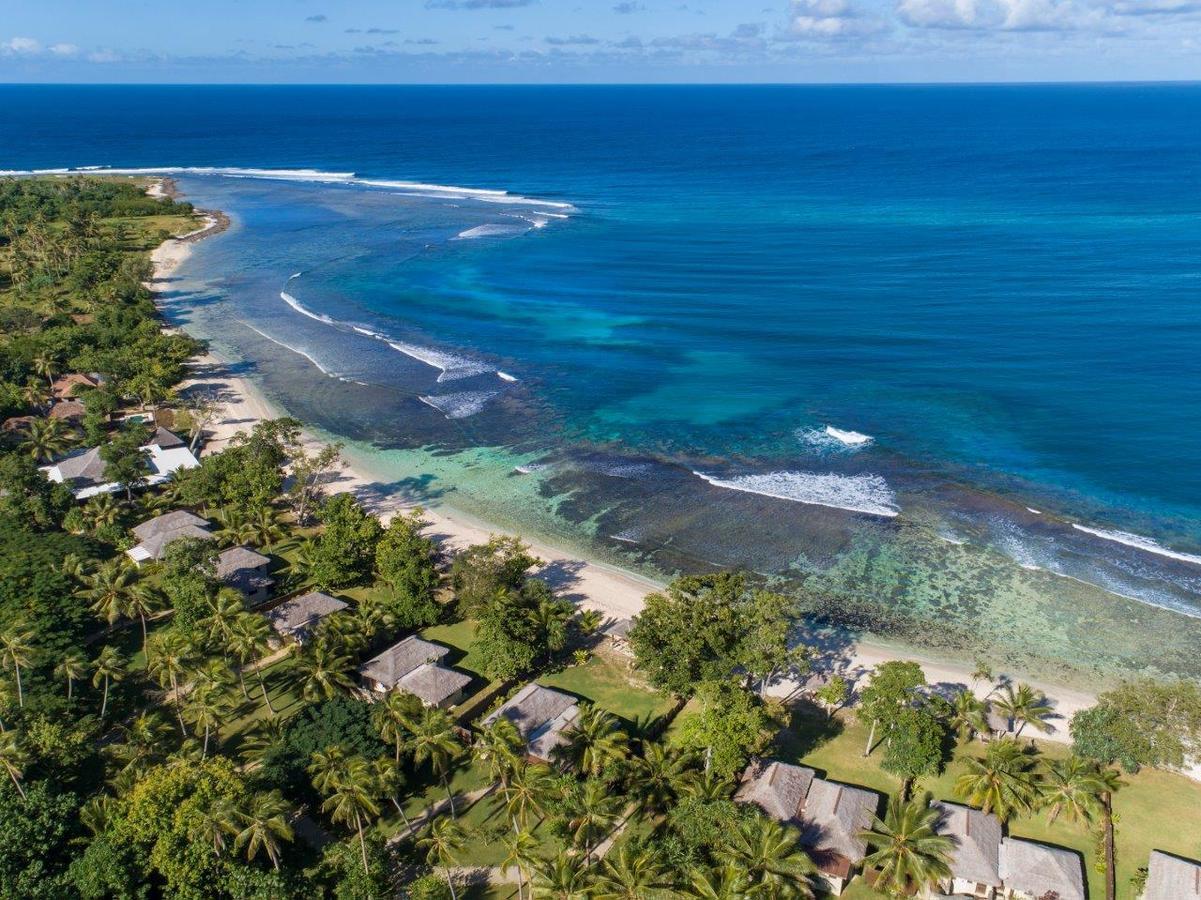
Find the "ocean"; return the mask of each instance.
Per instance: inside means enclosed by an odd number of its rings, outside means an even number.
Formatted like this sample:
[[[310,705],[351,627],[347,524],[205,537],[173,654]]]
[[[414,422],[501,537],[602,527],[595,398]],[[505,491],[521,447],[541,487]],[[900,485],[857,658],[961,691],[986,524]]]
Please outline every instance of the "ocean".
[[[762,575],[817,617],[930,651],[977,655],[1032,673],[1084,681],[1139,672],[1201,675],[1201,85],[1068,86],[278,87],[0,87],[0,170],[82,167],[169,170],[188,199],[231,215],[231,230],[200,245],[169,287],[168,314],[238,365],[280,406],[348,442],[348,453],[392,491],[456,508],[657,577],[737,565]]]

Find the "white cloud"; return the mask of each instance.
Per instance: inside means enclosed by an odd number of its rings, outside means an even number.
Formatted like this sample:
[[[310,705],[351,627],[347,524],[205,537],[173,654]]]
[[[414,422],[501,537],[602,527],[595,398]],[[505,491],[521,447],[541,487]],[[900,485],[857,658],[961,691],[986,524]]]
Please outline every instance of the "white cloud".
[[[101,50],[88,54],[87,58],[90,62],[103,64],[119,62],[122,58],[119,54],[110,50]]]
[[[1105,11],[1092,7],[1081,6],[1072,0],[900,0],[897,6],[897,14],[904,23],[916,28],[1024,31],[1061,31],[1086,29],[1100,26],[1105,18]]]
[[[883,30],[886,26],[879,19],[864,14],[847,0],[793,0],[788,29],[792,36],[800,38],[823,38],[830,39],[869,34]]]
[[[17,36],[0,45],[0,49],[15,54],[32,54],[40,52],[41,48],[40,42],[32,38]]]
[[[48,48],[50,53],[59,56],[75,56],[79,51],[79,47],[70,43],[56,43]]]

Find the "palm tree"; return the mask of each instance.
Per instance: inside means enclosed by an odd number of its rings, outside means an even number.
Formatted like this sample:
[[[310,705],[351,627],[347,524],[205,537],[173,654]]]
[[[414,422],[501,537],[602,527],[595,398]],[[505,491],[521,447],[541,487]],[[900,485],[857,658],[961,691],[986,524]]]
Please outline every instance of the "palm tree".
[[[552,654],[561,651],[566,644],[569,631],[569,625],[575,611],[573,604],[569,601],[560,598],[550,597],[541,599],[537,608],[533,610],[533,619],[543,636],[546,649],[545,660],[549,662]]]
[[[480,730],[472,745],[473,759],[487,767],[493,780],[499,780],[503,791],[507,792],[509,778],[520,763],[523,743],[519,732],[513,722],[505,716],[500,716],[491,723]]]
[[[268,548],[283,537],[284,531],[280,523],[279,515],[273,508],[263,505],[254,510],[246,523],[250,541],[260,548]]]
[[[1073,754],[1065,759],[1048,761],[1038,784],[1038,804],[1040,808],[1047,810],[1049,823],[1054,823],[1061,814],[1065,814],[1068,820],[1074,822],[1092,822],[1101,812],[1101,797],[1105,790],[1105,783],[1095,764]]]
[[[251,542],[254,537],[254,527],[245,514],[239,508],[230,506],[220,512],[216,517],[221,526],[217,533],[218,538],[221,542],[230,546],[238,546]]]
[[[257,721],[241,742],[238,754],[248,763],[260,763],[281,746],[286,734],[286,722],[278,718],[264,718]]]
[[[395,762],[399,764],[403,747],[409,736],[409,724],[421,714],[421,701],[414,696],[401,691],[391,691],[372,707],[372,715],[373,723],[383,739],[394,744]]]
[[[278,790],[254,794],[245,811],[237,813],[242,826],[235,837],[235,848],[240,849],[245,845],[247,861],[252,860],[260,850],[265,851],[275,870],[279,870],[280,841],[292,841],[293,832],[287,820],[291,812],[291,806]]]
[[[538,841],[527,831],[518,831],[511,836],[505,838],[504,843],[506,850],[506,855],[501,864],[502,873],[507,873],[510,868],[516,867],[518,872],[518,900],[523,900],[526,874],[532,867],[537,858]]]
[[[402,805],[397,797],[406,782],[398,764],[384,756],[372,761],[373,772],[376,779],[378,796],[389,799],[404,821],[406,828],[411,828],[411,823]]]
[[[166,601],[163,594],[147,583],[136,583],[131,589],[126,599],[124,611],[127,616],[132,617],[137,616],[140,620],[142,635],[142,653],[146,655],[148,638],[147,625],[147,617],[152,615],[166,607]]]
[[[308,771],[311,777],[314,788],[321,793],[330,793],[339,781],[344,779],[349,758],[343,748],[338,745],[330,745],[319,751],[315,751],[312,755]]]
[[[968,756],[962,761],[966,770],[955,780],[955,794],[986,812],[995,814],[1005,823],[1015,814],[1028,812],[1032,809],[1036,796],[1035,781],[1032,772],[1036,760],[1014,738],[1001,738],[989,744],[983,759]]]
[[[338,653],[324,640],[314,640],[297,656],[297,666],[302,682],[302,697],[309,702],[315,702],[332,699],[353,685],[348,673],[350,662],[348,657]]]
[[[1106,871],[1106,900],[1114,900],[1116,892],[1116,882],[1113,809],[1112,804],[1112,796],[1123,784],[1116,770],[1106,766],[1098,770],[1097,775],[1102,791],[1100,795],[1104,841],[1103,842]]]
[[[91,497],[84,505],[82,509],[83,516],[89,527],[93,532],[102,527],[115,525],[120,517],[121,507],[111,494],[105,493]]]
[[[241,593],[231,588],[222,588],[208,602],[208,615],[201,619],[198,624],[206,633],[210,642],[217,647],[227,647],[237,619],[245,610],[245,602]]]
[[[207,807],[200,810],[194,824],[198,832],[211,845],[215,856],[219,856],[225,849],[227,835],[237,835],[237,819],[239,812],[228,798],[219,796],[212,799]]]
[[[178,680],[191,664],[193,658],[189,642],[182,634],[173,630],[167,630],[159,633],[152,639],[147,642],[147,671],[165,691],[169,687],[176,706],[181,732],[187,734],[182,712],[182,700]]]
[[[588,900],[591,896],[591,870],[581,857],[561,850],[553,859],[537,861],[534,865],[534,876],[531,886],[531,896],[540,900]]]
[[[42,352],[32,360],[32,369],[39,375],[47,379],[47,383],[52,387],[54,382],[54,376],[58,364],[53,355],[48,352]]]
[[[751,884],[769,898],[812,898],[814,894],[809,877],[816,872],[816,867],[806,852],[799,847],[800,835],[796,830],[765,816],[757,816],[744,822],[728,834],[718,856],[737,869],[746,872]]]
[[[1053,715],[1053,708],[1045,696],[1027,684],[1021,682],[1016,689],[1010,684],[1004,687],[1001,697],[993,701],[997,709],[1018,725],[1015,737],[1020,737],[1023,730],[1028,725],[1045,734],[1051,730],[1051,726],[1046,720]]]
[[[67,698],[69,705],[72,700],[74,682],[87,676],[87,662],[83,655],[75,651],[69,651],[55,667],[54,672],[56,677],[65,679],[67,683]]]
[[[163,721],[161,715],[154,711],[143,711],[128,722],[116,726],[120,736],[118,741],[108,744],[103,748],[115,759],[122,764],[122,770],[142,771],[145,764],[161,757],[164,738],[171,730],[171,726]]]
[[[270,647],[270,627],[264,617],[248,612],[242,612],[235,617],[231,627],[227,645],[229,652],[239,661],[238,675],[243,695],[249,697],[245,687],[244,676],[245,668],[265,656]],[[276,714],[266,688],[261,664],[257,664],[255,670],[264,702],[271,716]]]
[[[452,719],[445,711],[433,708],[423,708],[420,717],[413,722],[410,729],[412,734],[409,744],[415,765],[421,765],[428,761],[434,771],[440,778],[446,791],[452,817],[456,817],[454,798],[449,786],[448,773],[451,765],[461,752],[462,747],[458,740]]]
[[[598,779],[590,779],[583,784],[579,794],[574,800],[574,806],[567,824],[576,842],[583,847],[586,860],[590,857],[595,840],[607,832],[619,819],[623,799],[618,795],[614,794],[604,782]]]
[[[701,900],[756,900],[764,895],[761,889],[752,884],[749,874],[732,863],[713,868],[698,867],[691,874],[688,886],[681,892],[679,896]]]
[[[354,756],[346,759],[340,769],[333,772],[326,784],[325,791],[328,795],[322,806],[322,811],[329,813],[333,821],[353,825],[358,834],[365,875],[370,872],[364,834],[365,819],[378,816],[380,811],[375,801],[376,780],[370,765],[362,757]]]
[[[0,731],[0,765],[4,768],[22,799],[26,799],[24,791],[20,783],[24,773],[24,768],[29,758],[17,732],[12,730]]]
[[[671,883],[650,851],[632,852],[628,846],[621,846],[615,854],[606,857],[591,895],[597,900],[651,900],[656,897],[667,897]]]
[[[545,765],[530,765],[520,761],[509,777],[509,783],[505,791],[506,801],[506,811],[511,821],[517,823],[520,828],[527,828],[532,815],[542,816],[545,812],[543,801],[547,794],[551,780],[550,770]]]
[[[952,698],[949,724],[961,744],[971,740],[974,735],[987,733],[988,729],[987,704],[969,690],[961,690]]]
[[[29,667],[35,656],[34,641],[37,633],[31,628],[27,627],[23,621],[18,620],[10,624],[0,635],[0,658],[14,670],[17,689],[19,706],[23,707],[23,689],[21,673],[22,666]]]
[[[564,733],[565,741],[554,750],[557,756],[567,761],[582,774],[596,776],[601,774],[608,763],[623,760],[628,748],[628,736],[619,728],[616,718],[602,709],[590,704],[583,704],[575,723]]]
[[[93,687],[100,687],[103,683],[103,697],[100,718],[104,719],[107,707],[110,684],[124,679],[126,672],[126,660],[114,646],[105,646],[101,651],[94,664]]]
[[[642,742],[642,757],[631,757],[628,778],[631,795],[638,800],[639,813],[644,815],[665,813],[678,798],[682,787],[690,778],[693,759],[691,755],[669,748],[664,743]]]
[[[112,627],[126,611],[128,602],[133,590],[133,584],[136,577],[136,570],[123,555],[106,561],[93,573],[83,578],[85,587],[76,593],[91,601],[91,610]]]
[[[202,758],[206,758],[211,731],[220,727],[221,699],[219,690],[212,682],[199,682],[193,685],[184,702],[183,714],[203,736]]]
[[[68,428],[61,419],[47,418],[34,420],[28,423],[26,440],[21,445],[36,462],[48,463],[63,453],[70,445],[70,436]]]
[[[417,841],[417,847],[426,851],[427,862],[431,865],[438,865],[446,869],[446,877],[453,900],[457,900],[451,868],[457,861],[457,855],[465,845],[466,835],[462,827],[453,819],[440,818],[435,820],[427,835]]]
[[[938,810],[930,806],[929,796],[907,800],[894,795],[889,801],[884,820],[876,818],[871,829],[860,833],[860,838],[875,850],[865,858],[865,864],[878,868],[877,889],[884,888],[890,895],[901,897],[928,889],[951,875],[950,862],[955,843],[952,838],[938,833],[937,826],[940,815]]]

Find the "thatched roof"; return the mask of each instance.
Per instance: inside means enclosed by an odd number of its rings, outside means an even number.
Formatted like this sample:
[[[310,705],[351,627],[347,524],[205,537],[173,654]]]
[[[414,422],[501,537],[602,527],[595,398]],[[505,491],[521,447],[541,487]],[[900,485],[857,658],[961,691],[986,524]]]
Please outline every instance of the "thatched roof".
[[[438,661],[445,657],[450,651],[447,647],[424,640],[416,636],[410,636],[379,654],[359,667],[360,675],[373,681],[387,689],[395,687],[402,678],[423,664]]]
[[[815,774],[812,769],[776,761],[756,759],[745,770],[734,799],[739,802],[756,804],[768,815],[779,821],[788,822],[798,819]]]
[[[201,527],[207,527],[209,523],[205,520],[185,510],[177,510],[149,519],[135,526],[131,530],[142,542],[156,535],[176,530],[186,525]]]
[[[244,546],[238,546],[222,551],[217,557],[214,566],[216,577],[227,585],[248,595],[267,589],[274,584],[274,580],[267,576],[262,570],[270,563],[270,559]]]
[[[321,618],[347,608],[348,604],[341,600],[321,592],[314,591],[290,599],[266,613],[266,617],[275,631],[282,635],[293,634],[311,629]]]
[[[438,705],[465,688],[471,681],[471,677],[467,675],[434,663],[424,663],[401,678],[397,684],[398,688],[417,697],[427,704]]]
[[[549,760],[553,750],[563,742],[562,732],[574,722],[579,713],[577,701],[570,695],[532,683],[522,688],[516,695],[483,720],[485,727],[501,716],[508,718],[527,742],[527,752],[540,759]]]
[[[1000,850],[1002,838],[1002,826],[997,816],[954,803],[936,802],[932,806],[941,812],[939,832],[954,839],[956,847],[952,854],[951,871],[955,878],[986,884],[995,887],[1000,886]]]
[[[87,411],[85,406],[80,402],[72,400],[64,400],[54,404],[47,414],[48,418],[66,421],[66,420],[77,419],[84,417]]]
[[[878,808],[879,796],[874,792],[816,778],[811,783],[802,811],[802,815],[805,828],[804,841],[827,858],[831,853],[854,864],[861,863],[868,849],[859,832],[870,829]]]
[[[148,443],[159,446],[162,449],[167,449],[186,446],[185,441],[177,435],[165,428],[160,426],[156,428],[154,435]]]
[[[1201,863],[1180,858],[1154,849],[1150,854],[1147,879],[1143,900],[1201,900]]]
[[[1059,900],[1085,900],[1083,873],[1080,856],[1076,852],[1006,836],[1002,843],[1000,857],[1000,874],[1006,888],[1038,898],[1054,895]]]

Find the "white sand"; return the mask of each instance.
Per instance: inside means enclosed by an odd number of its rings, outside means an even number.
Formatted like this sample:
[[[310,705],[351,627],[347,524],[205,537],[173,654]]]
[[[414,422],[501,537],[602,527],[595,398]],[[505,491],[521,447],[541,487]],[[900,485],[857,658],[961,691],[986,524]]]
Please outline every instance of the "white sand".
[[[556,587],[583,607],[595,609],[614,619],[629,619],[641,610],[645,595],[663,585],[615,567],[589,560],[544,543],[531,543],[531,551],[544,561]],[[902,651],[861,640],[844,640],[821,635],[805,642],[818,644],[817,671],[824,675],[839,673],[857,682],[879,663],[899,658],[920,661],[930,684],[972,686],[981,697],[988,693],[992,685],[974,685],[970,674],[974,667],[928,659],[908,650]],[[280,415],[246,379],[226,373],[222,361],[209,354],[197,360],[198,376],[185,383],[185,387],[199,383],[220,396],[221,412],[210,430],[204,453],[218,452],[238,431],[249,431],[255,422]],[[483,542],[499,530],[446,507],[425,509],[425,517],[431,522],[430,531],[446,548],[457,549]],[[1042,738],[1070,743],[1067,725],[1073,713],[1096,703],[1092,693],[1020,678],[1045,694],[1057,710],[1052,732]],[[399,498],[379,500],[378,484],[346,464],[331,483],[334,490],[354,492],[386,520],[397,511],[411,507]],[[152,253],[156,281],[163,279],[190,255],[192,244],[170,239]],[[789,695],[801,686],[790,681],[772,685],[770,694]],[[319,446],[317,439],[306,437],[309,446]]]

